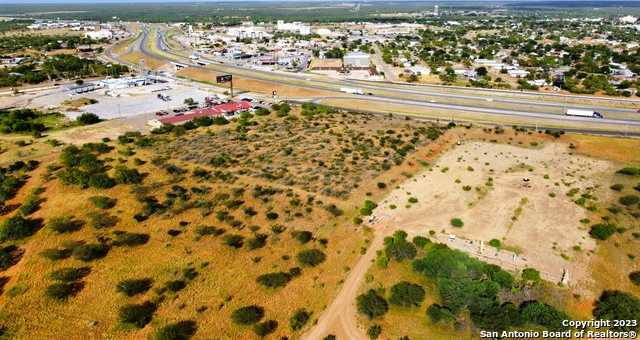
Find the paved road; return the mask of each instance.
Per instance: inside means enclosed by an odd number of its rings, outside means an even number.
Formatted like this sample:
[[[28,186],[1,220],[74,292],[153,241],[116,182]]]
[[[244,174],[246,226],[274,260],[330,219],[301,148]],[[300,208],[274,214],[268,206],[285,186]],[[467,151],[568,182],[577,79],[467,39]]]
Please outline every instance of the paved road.
[[[529,100],[440,92],[423,88],[395,86],[394,84],[332,79],[315,75],[294,74],[281,72],[271,72],[224,64],[217,60],[201,57],[202,61],[209,63],[206,67],[195,65],[186,55],[190,51],[171,51],[165,41],[164,33],[157,34],[156,51],[147,50],[147,43],[148,35],[145,30],[140,45],[142,52],[154,57],[165,59],[199,68],[204,68],[222,73],[230,73],[245,78],[272,82],[304,88],[335,92],[344,95],[338,90],[342,86],[353,87],[355,83],[360,87],[369,91],[375,96],[371,100],[385,101],[427,107],[452,109],[473,112],[488,113],[535,118],[550,118],[561,121],[574,121],[594,123],[613,123],[619,125],[640,126],[640,115],[632,109],[624,109],[598,105],[596,109],[603,111],[608,118],[603,120],[588,118],[563,116],[564,108],[594,108],[589,106],[560,103],[541,100]],[[495,108],[498,104],[507,105],[513,109],[505,109]],[[535,107],[537,111],[531,112],[530,107]],[[526,109],[517,107],[526,105]],[[161,56],[157,51],[163,51]]]

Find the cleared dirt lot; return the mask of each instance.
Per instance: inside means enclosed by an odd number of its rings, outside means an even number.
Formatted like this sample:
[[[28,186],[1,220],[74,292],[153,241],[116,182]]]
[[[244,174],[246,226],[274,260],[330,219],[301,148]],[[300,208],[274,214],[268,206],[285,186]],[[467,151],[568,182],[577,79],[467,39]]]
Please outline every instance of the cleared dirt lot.
[[[608,162],[570,154],[571,150],[562,144],[551,143],[533,148],[473,141],[463,143],[442,156],[433,167],[398,186],[379,206],[374,213],[377,225],[395,225],[409,232],[427,234],[430,230],[438,235],[451,234],[471,240],[484,241],[486,252],[496,251],[487,244],[491,239],[500,240],[505,248],[520,254],[514,261],[515,268],[533,267],[544,272],[561,278],[563,269],[568,269],[570,274],[569,286],[588,286],[586,268],[587,254],[595,248],[595,242],[588,236],[588,227],[579,221],[587,216],[587,210],[574,202],[585,193],[592,193],[605,174],[613,172],[613,165]],[[454,218],[459,218],[465,224],[461,227],[454,227],[450,221]],[[417,203],[410,203],[409,198],[417,198]],[[589,199],[583,205],[589,207]],[[529,179],[528,185],[523,181]]]

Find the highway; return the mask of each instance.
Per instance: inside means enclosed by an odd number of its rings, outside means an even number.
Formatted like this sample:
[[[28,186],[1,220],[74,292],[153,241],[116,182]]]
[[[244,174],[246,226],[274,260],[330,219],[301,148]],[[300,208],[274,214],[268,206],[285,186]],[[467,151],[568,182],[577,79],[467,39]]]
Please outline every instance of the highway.
[[[501,116],[524,117],[535,119],[541,118],[569,123],[574,122],[615,126],[640,127],[640,115],[634,108],[622,108],[605,104],[612,103],[627,102],[634,106],[637,100],[612,98],[586,97],[584,101],[597,100],[599,105],[581,105],[568,102],[579,96],[567,95],[566,102],[557,102],[558,98],[562,98],[566,95],[552,94],[539,94],[541,99],[520,99],[519,96],[532,96],[529,92],[523,93],[516,91],[485,91],[485,89],[445,87],[439,86],[415,86],[386,82],[376,82],[340,79],[335,79],[319,75],[301,74],[263,71],[237,65],[233,65],[208,57],[200,57],[200,62],[206,62],[206,66],[199,65],[189,58],[192,52],[188,49],[177,51],[169,49],[164,30],[157,26],[145,27],[136,41],[135,47],[150,57],[221,73],[229,73],[242,78],[275,83],[295,87],[336,93],[337,95],[311,98],[315,102],[332,98],[352,98],[356,100],[407,105],[418,107],[473,112],[480,114],[492,114]],[[567,108],[596,110],[604,114],[605,118],[601,119],[565,116],[564,112]],[[357,87],[371,94],[366,96],[350,95],[340,92],[340,87]],[[152,48],[149,43],[150,28],[156,32]],[[552,100],[544,99],[550,95],[557,97]],[[465,93],[473,90],[473,94]]]

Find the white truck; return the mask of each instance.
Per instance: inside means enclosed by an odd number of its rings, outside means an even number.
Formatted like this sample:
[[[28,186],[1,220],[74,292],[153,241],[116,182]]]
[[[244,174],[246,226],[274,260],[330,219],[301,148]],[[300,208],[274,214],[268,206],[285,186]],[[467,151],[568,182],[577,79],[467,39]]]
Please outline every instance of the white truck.
[[[361,89],[357,88],[353,88],[341,87],[340,90],[342,92],[349,94],[364,95],[364,93]]]
[[[565,115],[570,116],[580,117],[597,118],[604,118],[604,116],[600,113],[595,111],[589,110],[570,109],[566,109]]]

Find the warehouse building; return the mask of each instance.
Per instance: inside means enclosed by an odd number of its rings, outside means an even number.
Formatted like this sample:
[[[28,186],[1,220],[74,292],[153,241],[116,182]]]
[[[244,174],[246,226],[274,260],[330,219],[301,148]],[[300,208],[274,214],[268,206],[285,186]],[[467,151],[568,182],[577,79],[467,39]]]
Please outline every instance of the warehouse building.
[[[370,58],[369,54],[359,51],[355,51],[357,52],[353,52],[346,54],[343,59],[345,67],[351,69],[370,69]]]

